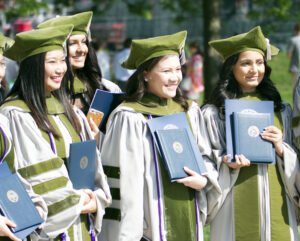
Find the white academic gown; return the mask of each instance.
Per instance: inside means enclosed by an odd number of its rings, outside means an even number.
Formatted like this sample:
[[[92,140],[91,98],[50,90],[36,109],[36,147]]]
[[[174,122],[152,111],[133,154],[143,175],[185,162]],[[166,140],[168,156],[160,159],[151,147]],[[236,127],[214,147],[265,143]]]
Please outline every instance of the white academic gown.
[[[74,241],[85,241],[82,236],[80,215],[83,205],[84,199],[77,190],[74,189],[68,175],[68,172],[63,160],[53,151],[49,142],[43,137],[39,128],[29,112],[15,106],[7,106],[1,108],[0,112],[8,118],[11,132],[15,147],[15,154],[17,158],[15,165],[16,170],[25,170],[25,179],[34,187],[57,181],[56,188],[41,194],[48,207],[56,204],[58,208],[49,218],[49,214],[41,232],[39,236],[31,237],[35,240],[52,240],[59,235],[64,232],[73,225],[73,229]],[[97,200],[97,212],[90,215],[97,236],[101,230],[104,211],[111,201],[111,197],[108,184],[102,166],[99,152],[97,152],[97,159],[95,177],[95,189],[94,193]],[[52,116],[61,133],[65,143],[65,147],[67,158],[69,154],[69,147],[72,140],[70,133],[58,115],[53,114]],[[78,108],[74,107],[74,110],[81,124],[83,140],[88,140],[93,138],[89,125],[85,116]],[[33,171],[37,174],[26,173],[32,171],[30,167],[33,167]]]
[[[146,240],[156,241],[160,241],[160,228],[161,226],[163,240],[166,240],[166,230],[163,221],[160,226],[159,219],[164,220],[164,213],[158,207],[158,201],[163,206],[163,189],[161,181],[160,170],[158,165],[158,176],[155,167],[151,134],[146,125],[147,120],[144,115],[127,106],[119,106],[110,115],[107,125],[107,130],[101,152],[101,156],[103,161],[103,166],[107,165],[113,168],[119,169],[119,178],[112,178],[108,177],[109,187],[120,189],[120,200],[113,200],[111,208],[121,210],[121,216],[119,221],[104,219],[103,227],[103,231],[100,235],[100,241],[140,241],[142,237]],[[199,233],[198,240],[203,240],[203,233],[202,226],[205,222],[207,213],[206,193],[213,189],[219,189],[217,182],[217,173],[209,159],[212,154],[206,131],[202,114],[198,105],[194,102],[188,112],[189,117],[194,135],[198,144],[208,170],[208,183],[205,189],[197,191],[197,197],[199,209],[199,218],[198,223],[200,228]],[[160,191],[160,197],[158,194],[158,188]]]
[[[233,188],[238,177],[239,173],[239,169],[232,169],[222,162],[223,155],[226,155],[226,145],[225,122],[219,115],[217,108],[212,105],[205,105],[202,109],[208,132],[215,157],[216,165],[219,175],[219,181],[222,191],[222,195],[216,192],[208,192],[208,211],[209,215],[207,221],[210,225],[211,235],[211,241],[235,241],[234,203],[233,200]],[[291,107],[285,103],[285,108],[281,113],[284,128],[283,159],[276,155],[276,160],[285,189],[288,211],[288,216],[290,227],[290,232],[291,240],[295,241],[299,240],[296,217],[297,208],[295,208],[299,199],[299,193],[295,187],[296,179],[296,175],[299,170],[299,163],[297,155],[291,146],[292,138],[290,123],[291,119]],[[265,165],[259,163],[258,167],[259,179],[258,178],[260,196],[259,200],[261,209],[260,212],[260,225],[261,237],[260,241],[271,241],[270,205],[269,201],[268,183],[267,181],[268,171]]]
[[[298,152],[298,157],[300,153],[300,78],[299,78],[294,88],[293,97],[293,108],[292,117],[293,117],[292,121],[293,139],[293,143],[295,147],[296,147]],[[297,175],[297,179],[296,184],[298,192],[300,193],[300,172],[299,172],[295,175]],[[298,220],[300,220],[300,211],[299,213]],[[300,198],[298,207],[300,208]]]

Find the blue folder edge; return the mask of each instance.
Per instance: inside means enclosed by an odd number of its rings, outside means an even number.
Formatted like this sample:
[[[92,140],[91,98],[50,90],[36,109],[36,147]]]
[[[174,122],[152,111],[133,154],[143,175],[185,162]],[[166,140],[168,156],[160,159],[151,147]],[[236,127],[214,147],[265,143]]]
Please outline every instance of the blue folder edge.
[[[155,130],[171,129],[186,128],[190,139],[192,143],[192,147],[193,149],[197,148],[199,152],[200,152],[198,144],[197,144],[194,136],[190,128],[186,115],[186,113],[182,112],[174,114],[160,117],[158,117],[147,120],[147,124],[148,126],[156,146],[158,147],[159,145],[156,140],[155,135]],[[206,174],[207,172],[206,166],[204,164],[203,159],[201,153],[200,153],[199,160],[199,166],[201,171],[200,175]],[[157,148],[158,152],[159,152],[160,156],[162,156],[160,152],[159,148]]]
[[[233,136],[233,127],[232,116],[233,112],[251,111],[253,112],[254,111],[258,113],[270,113],[272,126],[273,124],[274,126],[274,105],[273,101],[264,101],[244,100],[240,100],[226,99],[225,102],[225,118],[226,140],[226,145],[227,155],[230,154],[232,158],[227,161],[230,162],[235,162],[234,159],[234,152],[232,136]],[[275,148],[273,144],[273,152],[274,158],[275,156]],[[267,164],[274,164],[276,163],[275,158],[273,162]]]
[[[15,236],[22,240],[24,239],[37,229],[41,224],[39,224],[28,228],[14,233]]]

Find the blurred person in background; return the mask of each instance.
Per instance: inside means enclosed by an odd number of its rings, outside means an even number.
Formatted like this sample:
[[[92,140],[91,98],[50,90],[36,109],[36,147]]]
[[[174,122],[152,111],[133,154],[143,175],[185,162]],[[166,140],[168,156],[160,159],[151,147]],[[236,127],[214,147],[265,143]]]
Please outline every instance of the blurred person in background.
[[[132,40],[131,38],[127,38],[123,43],[123,49],[118,53],[114,56],[114,60],[113,67],[115,78],[120,88],[124,91],[127,83],[127,81],[130,77],[135,71],[136,70],[131,70],[123,68],[121,65],[128,57],[130,54],[130,48]]]
[[[198,102],[199,101],[200,93],[204,91],[203,76],[203,54],[200,48],[199,43],[195,40],[191,42],[190,42],[188,47],[191,55],[190,59],[187,61],[186,68],[187,68],[185,77],[183,81],[183,85],[182,86],[188,98],[194,100]]]
[[[97,38],[93,39],[93,45],[96,52],[99,68],[101,69],[102,77],[109,80],[111,79],[110,68],[110,55],[107,49],[106,48],[106,44],[105,40],[100,37],[95,37]]]
[[[294,26],[294,28],[295,36],[291,38],[288,45],[287,56],[289,59],[290,57],[290,63],[289,70],[291,74],[291,78],[293,87],[294,88],[298,77],[300,74],[300,22],[297,22]]]
[[[14,83],[17,77],[19,70],[19,66],[17,62],[7,58],[5,58],[6,64],[6,68],[5,81],[6,79],[8,89],[10,89]]]
[[[8,59],[6,59],[3,55],[3,50],[13,44],[13,40],[4,36],[1,32],[0,35],[0,103],[2,102],[6,95],[8,90],[8,84],[5,78],[6,72],[6,63]]]

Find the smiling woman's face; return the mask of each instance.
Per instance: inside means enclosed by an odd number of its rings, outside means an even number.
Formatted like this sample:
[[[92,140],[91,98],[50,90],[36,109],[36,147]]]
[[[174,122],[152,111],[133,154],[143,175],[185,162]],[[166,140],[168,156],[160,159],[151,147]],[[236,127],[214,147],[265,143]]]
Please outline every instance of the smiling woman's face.
[[[87,39],[85,35],[83,34],[74,34],[76,35],[71,35],[68,41],[68,45],[69,57],[70,64],[73,70],[83,68],[84,66],[88,51],[87,43]]]
[[[45,56],[45,74],[44,78],[45,88],[45,93],[46,95],[50,93],[55,90],[59,89],[64,75],[67,70],[67,67],[65,59],[66,58],[65,53],[61,50],[51,50],[53,51],[48,51]]]
[[[239,57],[237,62],[233,67],[233,73],[236,79],[244,93],[247,92],[252,92],[256,90],[256,88],[261,82],[263,78],[265,73],[265,69],[264,58],[262,54],[256,51],[247,51],[239,53]]]
[[[161,98],[172,98],[176,96],[176,91],[182,79],[181,65],[179,59],[178,55],[167,55],[162,58],[150,71],[144,71],[144,76],[147,83],[147,88],[149,92]]]

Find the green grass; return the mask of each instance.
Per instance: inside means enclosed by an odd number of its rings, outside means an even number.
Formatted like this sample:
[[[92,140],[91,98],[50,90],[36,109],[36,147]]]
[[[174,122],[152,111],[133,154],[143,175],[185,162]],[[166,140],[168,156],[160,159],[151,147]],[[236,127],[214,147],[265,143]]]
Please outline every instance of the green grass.
[[[209,241],[210,239],[210,228],[211,227],[207,226],[205,227],[204,228],[204,241]]]
[[[275,83],[276,87],[280,93],[282,100],[286,101],[292,105],[292,86],[290,73],[288,71],[289,64],[289,60],[286,56],[286,53],[282,52],[278,56],[274,56],[271,61],[268,62],[272,69],[271,78],[271,80]]]
[[[277,56],[273,57],[271,61],[267,62],[271,67],[272,68],[271,79],[280,93],[282,100],[286,101],[292,105],[292,91],[293,93],[292,88],[291,77],[288,71],[289,61],[290,60],[286,57],[286,53],[282,52]],[[209,241],[210,237],[210,230],[209,226],[208,226],[204,228],[204,239],[205,241]],[[203,100],[203,94],[201,94],[199,102],[201,104]],[[298,227],[299,233],[300,233],[300,227]]]

